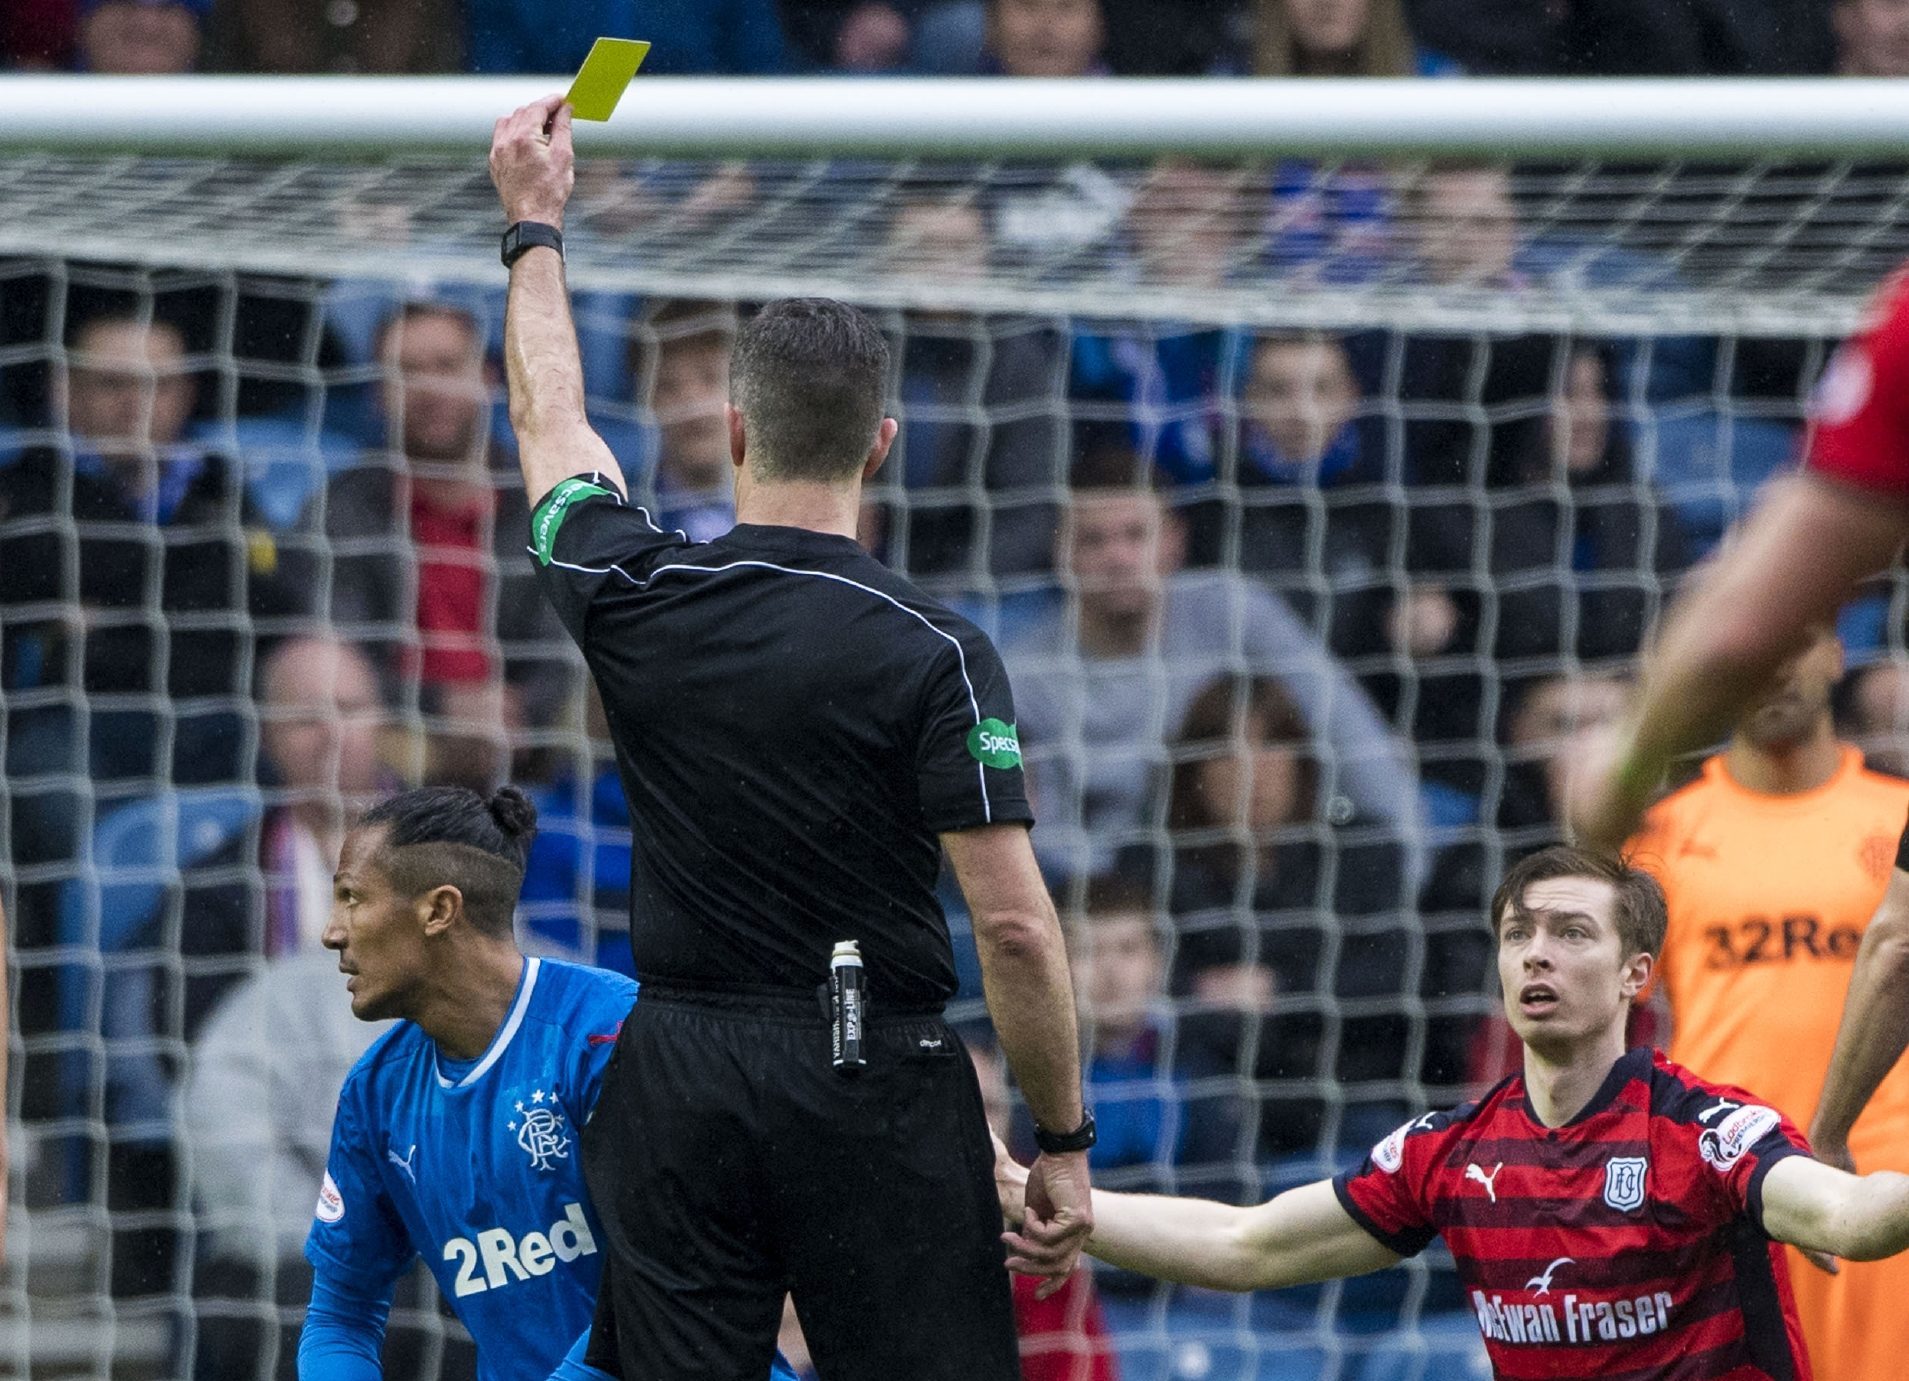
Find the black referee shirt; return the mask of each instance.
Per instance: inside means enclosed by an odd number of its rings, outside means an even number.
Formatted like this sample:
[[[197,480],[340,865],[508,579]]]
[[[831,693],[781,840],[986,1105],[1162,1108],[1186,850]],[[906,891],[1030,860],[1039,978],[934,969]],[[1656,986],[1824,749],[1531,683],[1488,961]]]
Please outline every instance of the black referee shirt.
[[[583,651],[604,702],[633,819],[631,934],[637,974],[644,980],[811,988],[823,981],[835,942],[859,940],[873,1000],[938,1005],[956,990],[951,947],[936,893],[940,832],[1030,819],[1009,684],[996,650],[973,625],[924,596],[845,537],[789,527],[745,525],[706,545],[662,530],[596,475],[561,482],[532,514],[531,549],[545,591]]]

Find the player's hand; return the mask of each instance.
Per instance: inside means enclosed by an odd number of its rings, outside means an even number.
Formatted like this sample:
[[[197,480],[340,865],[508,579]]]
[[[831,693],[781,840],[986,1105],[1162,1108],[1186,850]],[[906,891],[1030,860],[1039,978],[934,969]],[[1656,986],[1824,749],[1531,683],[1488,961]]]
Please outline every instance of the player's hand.
[[[562,95],[553,94],[523,107],[495,122],[489,162],[490,172],[509,222],[529,220],[561,227],[564,212],[574,184],[574,154],[572,142],[572,111]]]
[[[1012,1229],[1020,1227],[1025,1217],[1025,1198],[1029,1172],[1015,1161],[1000,1136],[990,1131],[995,1156],[994,1175],[998,1198],[1005,1227]]]
[[[1032,1166],[1026,1183],[1025,1215],[1020,1232],[1003,1234],[1011,1253],[1007,1265],[1018,1273],[1046,1277],[1036,1293],[1043,1300],[1059,1290],[1078,1265],[1079,1256],[1092,1230],[1092,1203],[1086,1152],[1063,1155],[1040,1155]]]

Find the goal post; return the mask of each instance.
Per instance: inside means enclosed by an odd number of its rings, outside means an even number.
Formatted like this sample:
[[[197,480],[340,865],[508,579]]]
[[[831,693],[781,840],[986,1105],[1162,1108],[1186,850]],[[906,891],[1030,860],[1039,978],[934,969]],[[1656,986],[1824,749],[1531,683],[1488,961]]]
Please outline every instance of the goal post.
[[[1040,844],[1070,915],[1085,904],[1081,876],[1139,856],[1163,925],[1138,1036],[1094,1034],[1102,1117],[1144,1143],[1106,1182],[1261,1195],[1353,1162],[1402,1112],[1453,1103],[1496,1067],[1482,905],[1506,859],[1555,834],[1554,779],[1674,584],[1796,450],[1810,389],[1879,281],[1909,255],[1909,86],[1883,81],[961,81],[637,79],[608,125],[583,125],[565,246],[594,418],[638,486],[655,494],[684,402],[664,399],[663,357],[734,328],[732,304],[823,294],[870,308],[891,336],[902,439],[869,520],[883,556],[980,621],[1006,647],[1016,686],[1077,675],[1072,581],[1054,551],[1074,465],[1116,451],[1159,478],[1194,582],[1228,591],[1209,646],[1136,659],[1158,700],[1125,739],[1099,742],[1077,712],[1021,734],[1037,790]],[[395,460],[375,341],[390,311],[421,299],[467,311],[493,350],[501,328],[500,212],[483,162],[493,120],[568,78],[97,78],[18,75],[0,85],[0,470],[36,447],[71,455],[49,383],[71,365],[73,325],[105,300],[148,320],[181,310],[198,399],[186,440],[230,455],[279,552],[314,542],[300,525],[343,472]],[[195,888],[235,887],[262,916],[273,891],[260,822],[292,798],[262,766],[266,715],[242,693],[227,694],[244,759],[222,779],[102,778],[69,760],[26,758],[57,711],[85,724],[132,703],[8,663],[0,692],[0,876],[22,895],[13,1231],[0,1292],[0,1356],[37,1376],[162,1376],[234,1319],[255,1328],[261,1377],[280,1364],[300,1303],[274,1265],[208,1285],[205,1257],[233,1238],[281,1239],[276,1181],[238,1207],[196,1194],[209,1131],[195,1102],[204,1016],[181,1001],[211,977],[255,981],[268,969],[262,919],[236,953],[193,950]],[[1374,1282],[1237,1302],[1102,1278],[1112,1335],[1131,1375],[1245,1379],[1287,1364],[1323,1381],[1463,1376],[1479,1345],[1445,1260]],[[608,760],[567,644],[516,649],[569,677],[510,729],[520,768],[548,789],[576,890],[526,901],[528,932],[553,953],[621,943],[613,876],[628,838],[595,815],[588,784]],[[1270,825],[1233,797],[1186,815],[1206,762],[1269,730],[1272,702],[1296,701],[1294,806]],[[416,665],[392,657],[386,766],[415,780],[442,713]],[[1904,667],[1905,591],[1890,580],[1845,620],[1858,666]],[[452,1374],[463,1343],[425,1292],[400,1301],[418,1375]],[[112,1198],[110,1165],[165,1143],[164,1183],[130,1206]],[[1233,871],[1223,901],[1182,884],[1236,845],[1265,875]],[[1193,1151],[1184,1108],[1224,1106],[1231,1137]],[[1909,693],[1860,725],[1885,750],[1909,732]],[[78,847],[45,844],[49,802],[83,820]],[[371,634],[319,607],[316,623],[386,650],[401,634]],[[963,1015],[979,1013],[965,950]],[[494,395],[484,429],[509,442]]]

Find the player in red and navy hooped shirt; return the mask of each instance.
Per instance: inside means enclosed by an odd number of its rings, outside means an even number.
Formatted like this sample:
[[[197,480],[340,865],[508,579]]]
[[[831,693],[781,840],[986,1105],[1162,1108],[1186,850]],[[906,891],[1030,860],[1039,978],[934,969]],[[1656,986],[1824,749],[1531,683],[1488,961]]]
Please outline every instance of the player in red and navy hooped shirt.
[[[1525,1045],[1524,1069],[1473,1104],[1409,1121],[1377,1145],[1357,1171],[1290,1191],[1259,1207],[1095,1191],[1091,1252],[1113,1265],[1211,1288],[1256,1291],[1380,1270],[1444,1237],[1499,1377],[1717,1381],[1807,1381],[1810,1373],[1779,1241],[1854,1259],[1875,1259],[1909,1247],[1909,1177],[1885,1172],[1859,1178],[1813,1160],[1799,1131],[1749,1092],[1707,1082],[1647,1049],[1625,1050],[1628,1008],[1648,984],[1665,929],[1664,895],[1649,874],[1599,855],[1563,846],[1538,853],[1512,868],[1492,905],[1507,1015]],[[1040,1275],[1052,1268],[1038,1244],[1010,1232],[1011,1267]],[[996,1172],[1010,1207],[1021,1172],[1001,1152]]]

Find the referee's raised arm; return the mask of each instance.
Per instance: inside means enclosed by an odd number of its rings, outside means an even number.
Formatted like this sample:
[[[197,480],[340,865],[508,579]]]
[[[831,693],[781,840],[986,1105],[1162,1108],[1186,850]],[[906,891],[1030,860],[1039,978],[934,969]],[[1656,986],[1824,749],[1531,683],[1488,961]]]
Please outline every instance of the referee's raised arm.
[[[561,234],[564,212],[575,180],[570,108],[561,95],[551,95],[496,121],[489,165],[508,221],[502,256],[509,271],[505,341],[509,410],[529,502],[533,508],[563,479],[584,472],[596,473],[627,494],[627,485],[612,453],[587,422],[581,360],[564,276]]]

